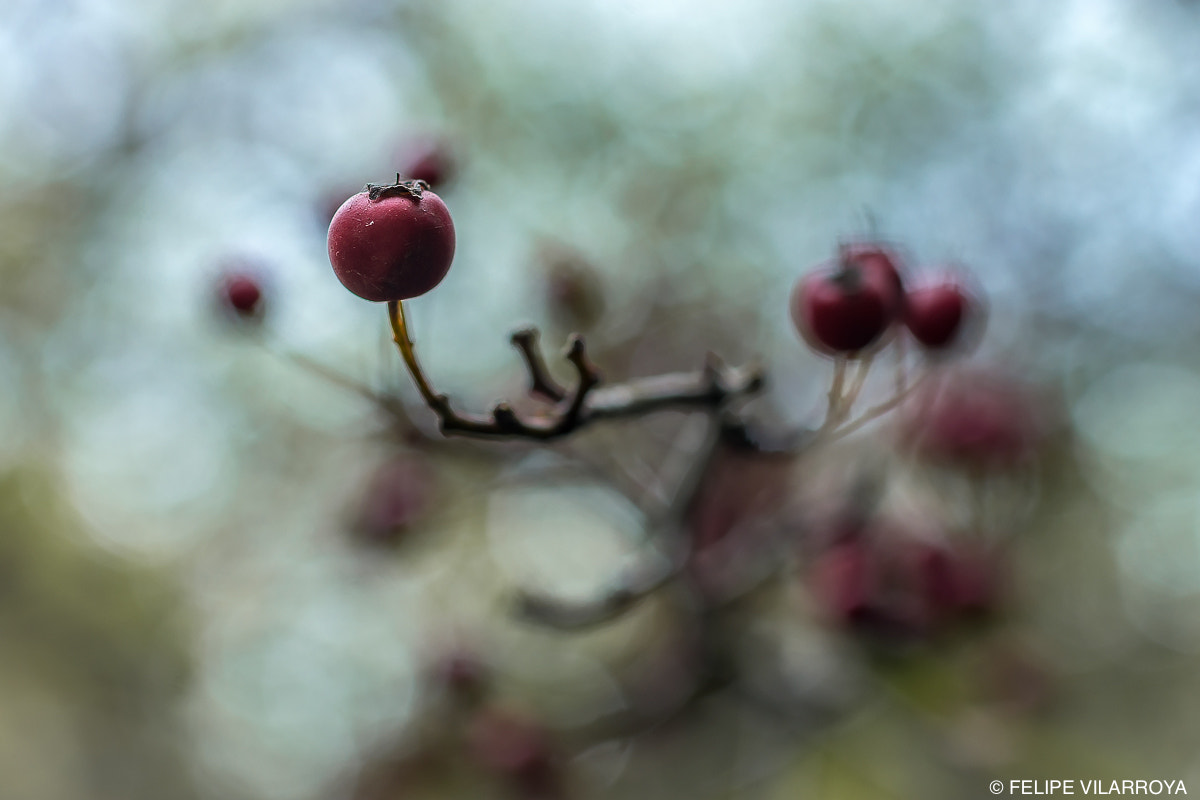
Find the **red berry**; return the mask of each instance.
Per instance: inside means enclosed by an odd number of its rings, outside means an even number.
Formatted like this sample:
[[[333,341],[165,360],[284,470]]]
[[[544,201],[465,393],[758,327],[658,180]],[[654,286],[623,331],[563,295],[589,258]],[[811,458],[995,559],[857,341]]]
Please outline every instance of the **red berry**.
[[[869,549],[865,543],[856,541],[836,545],[821,555],[814,564],[811,579],[812,590],[818,602],[836,623],[851,624],[869,615],[875,590],[873,570]]]
[[[976,467],[1015,467],[1027,462],[1034,456],[1047,432],[1046,411],[1028,388],[1002,375],[979,370],[949,376],[945,381],[922,388],[907,406],[910,411],[901,418],[901,435],[925,457]]]
[[[242,275],[235,275],[228,278],[225,283],[224,290],[226,298],[235,311],[243,315],[253,314],[258,307],[262,297],[261,289],[256,281],[248,276]]]
[[[246,320],[256,320],[262,317],[263,303],[263,290],[258,278],[250,272],[231,268],[224,273],[219,281],[217,289],[217,300],[224,309],[239,318]]]
[[[507,779],[523,795],[529,797],[554,796],[558,777],[553,753],[546,729],[537,722],[521,713],[499,708],[490,708],[479,712],[470,723],[466,732],[466,742],[468,751],[475,761],[488,770]]]
[[[455,235],[452,220],[442,200],[417,180],[386,186],[372,186],[348,199],[336,212],[329,227],[328,246],[330,261],[338,278],[351,293],[372,301],[397,301],[422,295],[437,286],[449,271],[455,248]]]
[[[851,354],[864,349],[878,340],[892,324],[899,306],[901,295],[891,277],[881,269],[864,269],[853,260],[840,260],[835,265],[822,268],[803,277],[794,287],[790,300],[792,322],[806,342],[816,350],[830,354],[841,353]]]
[[[902,276],[902,259],[894,250],[880,243],[871,241],[841,243],[839,250],[839,258],[842,263],[853,264],[865,271],[876,273],[896,288],[899,302],[904,298],[904,282]]]
[[[398,155],[401,174],[410,179],[424,181],[432,188],[440,189],[453,179],[457,171],[457,164],[452,152],[445,142],[434,139],[416,139],[405,144]]]
[[[974,304],[967,290],[958,281],[949,280],[911,290],[907,296],[905,323],[915,339],[928,349],[941,349],[947,347],[956,341]]]
[[[434,490],[435,476],[428,464],[416,457],[398,456],[381,466],[371,479],[361,502],[354,530],[361,540],[380,545],[393,545],[402,540],[413,524],[423,516],[429,508]]]

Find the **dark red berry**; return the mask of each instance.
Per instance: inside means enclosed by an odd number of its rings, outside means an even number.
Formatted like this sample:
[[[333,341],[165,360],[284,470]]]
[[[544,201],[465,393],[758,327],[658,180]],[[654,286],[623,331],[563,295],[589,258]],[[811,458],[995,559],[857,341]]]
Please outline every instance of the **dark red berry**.
[[[881,243],[873,241],[846,242],[839,246],[839,260],[845,264],[852,264],[865,271],[874,273],[883,278],[896,289],[898,300],[902,302],[904,297],[903,260],[895,250]]]
[[[354,528],[355,533],[364,541],[380,545],[389,545],[398,543],[414,523],[422,517],[429,508],[434,488],[434,474],[425,462],[416,457],[404,455],[396,457],[381,466],[372,477],[363,496]]]
[[[791,317],[796,329],[812,348],[828,354],[852,354],[867,348],[881,338],[895,319],[901,298],[896,285],[884,271],[877,269],[864,269],[853,261],[840,260],[835,264],[821,268],[801,278],[794,287],[790,300]]]
[[[575,331],[585,331],[593,327],[603,314],[606,305],[602,286],[596,270],[583,254],[565,245],[551,241],[545,241],[539,245],[537,257],[542,264],[545,283],[545,294],[549,312],[554,322],[562,327]]]
[[[433,138],[412,139],[401,147],[398,154],[398,168],[403,176],[412,180],[424,181],[432,188],[440,190],[454,178],[457,172],[457,163],[450,148],[445,141]]]
[[[236,318],[248,321],[256,321],[262,318],[264,300],[264,292],[260,280],[251,267],[239,261],[227,265],[217,284],[216,299],[224,311]]]
[[[518,712],[497,708],[490,708],[479,712],[469,725],[466,735],[468,752],[484,768],[505,779],[525,797],[553,796],[558,779],[555,761],[546,730],[537,722]]]
[[[836,545],[821,555],[814,564],[811,577],[811,587],[817,601],[836,622],[843,624],[854,624],[870,613],[875,588],[869,549],[866,543],[856,541]]]
[[[958,281],[948,280],[909,291],[906,302],[905,323],[915,339],[929,349],[942,349],[954,344],[958,339],[968,316],[974,304],[968,291]]]
[[[441,199],[420,182],[410,181],[387,186],[373,186],[345,201],[335,214],[329,227],[328,246],[330,261],[338,278],[351,293],[372,301],[398,301],[422,295],[437,286],[449,271],[455,248],[455,233],[450,215]]]
[[[1026,462],[1033,457],[1047,432],[1046,411],[1027,388],[1004,376],[979,369],[950,376],[942,382],[922,388],[907,406],[909,410],[900,420],[902,437],[924,456],[974,467],[1014,467]]]
[[[226,298],[230,306],[239,314],[245,316],[253,315],[257,310],[262,299],[262,292],[257,280],[245,275],[233,275],[226,278],[223,289]]]

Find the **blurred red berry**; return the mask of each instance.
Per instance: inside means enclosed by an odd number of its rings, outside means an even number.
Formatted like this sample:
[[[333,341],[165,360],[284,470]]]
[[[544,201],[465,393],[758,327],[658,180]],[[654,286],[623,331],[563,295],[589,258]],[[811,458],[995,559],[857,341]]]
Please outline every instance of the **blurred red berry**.
[[[1046,433],[1046,413],[1031,390],[1014,381],[992,373],[975,370],[953,375],[942,381],[922,388],[906,405],[907,412],[900,418],[902,438],[925,457],[978,467],[1014,467],[1031,460]]]
[[[229,305],[239,314],[243,316],[251,316],[259,310],[262,294],[261,288],[256,280],[246,275],[232,275],[225,279],[223,289],[224,295]]]
[[[550,315],[557,325],[575,331],[585,331],[593,327],[603,314],[605,307],[604,293],[596,270],[583,254],[563,244],[549,241],[539,244],[537,258],[542,264],[547,305]]]
[[[899,300],[903,301],[904,290],[903,267],[903,260],[896,250],[882,243],[875,241],[858,241],[856,242],[845,242],[840,245],[838,258],[843,263],[853,264],[865,271],[875,273],[895,287]]]
[[[417,456],[402,455],[394,458],[380,467],[371,478],[363,495],[354,528],[355,532],[364,540],[376,544],[394,544],[401,540],[410,526],[422,517],[430,507],[435,483],[433,470]]]
[[[333,217],[328,231],[328,253],[335,273],[344,286],[354,294],[372,301],[399,301],[424,294],[439,284],[448,272],[455,252],[455,231],[449,212],[441,199],[418,182],[405,182],[387,186],[374,186],[346,200]]]
[[[916,547],[914,555],[918,576],[931,619],[936,620],[959,619],[986,613],[993,608],[997,595],[997,566],[994,554],[973,550],[962,545],[953,547],[925,544]]]
[[[959,341],[968,316],[978,311],[978,304],[971,294],[959,281],[945,280],[940,282],[910,290],[907,295],[905,315],[905,323],[915,339],[924,346],[931,349],[943,349]]]
[[[808,344],[816,350],[828,354],[852,354],[867,348],[881,338],[894,321],[899,310],[902,296],[893,274],[880,267],[864,267],[859,257],[841,258],[802,277],[796,284],[790,297],[790,308],[793,324]]]
[[[397,155],[398,161],[397,167],[402,176],[409,179],[423,181],[436,190],[441,190],[454,179],[457,173],[457,162],[449,145],[444,140],[433,138],[420,138],[407,142],[399,148]]]
[[[847,541],[834,546],[817,558],[811,573],[811,589],[819,605],[838,623],[851,624],[869,614],[872,602],[873,580],[869,552],[865,543],[860,541]]]
[[[971,618],[994,609],[997,598],[997,571],[995,554],[959,543],[927,541],[904,529],[892,529],[875,526],[860,536],[835,543],[815,558],[809,575],[810,589],[818,605],[832,622],[858,633],[894,639],[921,639],[942,633]]]
[[[491,708],[477,713],[469,725],[466,736],[468,751],[475,760],[486,769],[506,779],[525,797],[547,798],[557,796],[558,776],[555,761],[546,730],[537,722],[521,713],[505,709]]]
[[[459,650],[446,653],[433,664],[432,678],[456,697],[470,701],[477,701],[484,696],[490,684],[491,672],[487,665],[477,656],[469,652]]]
[[[248,321],[260,321],[264,310],[265,294],[260,276],[260,271],[254,262],[235,258],[224,265],[216,286],[216,299],[218,304],[225,313],[239,320]]]

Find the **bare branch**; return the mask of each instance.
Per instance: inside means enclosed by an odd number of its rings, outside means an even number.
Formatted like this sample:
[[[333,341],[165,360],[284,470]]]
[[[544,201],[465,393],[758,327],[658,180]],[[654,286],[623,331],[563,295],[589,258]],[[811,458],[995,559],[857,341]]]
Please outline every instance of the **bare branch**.
[[[558,439],[597,420],[634,417],[667,408],[688,407],[719,409],[732,399],[756,393],[764,384],[763,370],[756,365],[735,369],[725,367],[711,355],[703,371],[656,376],[600,388],[602,375],[587,356],[585,342],[580,335],[572,335],[565,356],[575,369],[578,377],[574,386],[564,389],[550,378],[538,348],[536,330],[529,329],[515,333],[512,342],[522,354],[530,374],[532,391],[555,400],[554,406],[542,413],[523,419],[506,403],[497,404],[489,416],[461,414],[452,408],[448,396],[436,393],[416,358],[415,347],[407,331],[402,303],[394,301],[387,305],[395,341],[410,373],[428,407],[437,414],[443,434],[490,438]]]
[[[567,391],[550,375],[539,345],[540,334],[536,328],[530,327],[514,332],[511,337],[511,342],[520,352],[526,364],[530,379],[530,391],[553,402],[562,401],[566,396]]]

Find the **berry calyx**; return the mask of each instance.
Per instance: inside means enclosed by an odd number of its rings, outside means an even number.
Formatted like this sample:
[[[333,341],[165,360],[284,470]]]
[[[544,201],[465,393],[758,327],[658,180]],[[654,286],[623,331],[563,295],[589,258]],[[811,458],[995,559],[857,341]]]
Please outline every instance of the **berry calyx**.
[[[398,176],[395,184],[374,185],[346,200],[334,215],[329,227],[328,248],[330,261],[336,275],[349,291],[370,301],[398,301],[425,294],[441,282],[449,270],[455,250],[455,233],[450,215],[443,201],[421,181],[401,181]]]
[[[958,341],[966,320],[975,305],[968,291],[956,280],[948,280],[908,291],[904,322],[915,339],[923,346],[930,349],[944,349]]]
[[[828,354],[853,354],[865,349],[882,337],[897,315],[902,295],[898,286],[886,271],[876,268],[865,268],[855,259],[840,258],[835,264],[811,272],[796,283],[790,299],[791,318],[798,332],[813,349]]]

